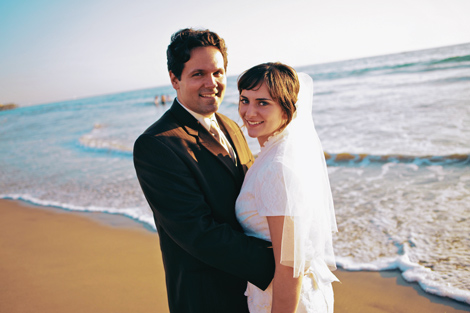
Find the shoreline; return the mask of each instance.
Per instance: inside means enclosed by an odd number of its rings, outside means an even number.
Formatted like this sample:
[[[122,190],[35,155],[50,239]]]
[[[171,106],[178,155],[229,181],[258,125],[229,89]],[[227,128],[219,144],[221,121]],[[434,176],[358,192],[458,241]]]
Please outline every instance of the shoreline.
[[[157,233],[148,229],[144,224],[127,217],[116,214],[80,212],[40,206],[18,200],[0,199],[0,276],[3,283],[0,289],[0,311],[5,312],[104,312],[151,312],[168,313],[163,267]],[[346,271],[339,268],[335,273],[342,283],[333,283],[335,295],[335,313],[410,312],[449,313],[470,312],[470,305],[450,299],[425,293],[417,283],[407,283],[398,270],[374,272],[360,271]]]

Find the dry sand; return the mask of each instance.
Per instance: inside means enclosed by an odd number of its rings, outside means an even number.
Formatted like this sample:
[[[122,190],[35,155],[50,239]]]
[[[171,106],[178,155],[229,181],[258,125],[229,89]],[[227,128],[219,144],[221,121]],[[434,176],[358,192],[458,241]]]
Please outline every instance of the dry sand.
[[[0,200],[0,312],[11,313],[45,312],[52,313],[58,312],[63,313],[85,312],[92,313],[147,312],[168,313],[163,269],[158,242],[158,235],[136,222],[122,216],[96,213],[81,213],[34,206],[12,200]],[[439,313],[470,312],[470,305],[426,294],[415,284],[407,284],[397,272],[348,272],[339,270],[334,272],[343,283],[334,283],[336,313],[367,313],[388,312],[392,313],[411,312]]]

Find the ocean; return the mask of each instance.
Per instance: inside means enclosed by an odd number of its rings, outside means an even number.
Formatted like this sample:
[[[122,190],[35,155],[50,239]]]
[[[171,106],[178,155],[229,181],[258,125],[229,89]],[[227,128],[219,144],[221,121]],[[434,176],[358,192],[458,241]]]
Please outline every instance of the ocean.
[[[338,266],[348,270],[400,270],[407,281],[416,282],[427,292],[470,304],[470,43],[460,45],[300,67],[295,70],[311,75],[314,81],[314,121],[326,154],[339,231],[333,238]],[[79,211],[94,211],[125,215],[155,229],[151,212],[138,185],[132,161],[132,147],[136,138],[168,109],[171,105],[154,105],[154,96],[163,95],[176,96],[170,84],[160,87],[25,107],[0,112],[0,198],[22,200],[37,204]],[[226,97],[219,111],[241,124],[237,112],[238,93],[235,76],[229,76]],[[259,151],[257,141],[248,137],[249,144],[255,155]]]

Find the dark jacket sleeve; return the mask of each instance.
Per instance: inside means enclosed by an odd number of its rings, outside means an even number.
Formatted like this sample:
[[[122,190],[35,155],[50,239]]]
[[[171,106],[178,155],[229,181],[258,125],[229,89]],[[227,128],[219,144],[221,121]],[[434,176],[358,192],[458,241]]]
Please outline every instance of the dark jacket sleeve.
[[[192,256],[209,265],[249,281],[260,288],[265,289],[271,281],[274,273],[274,261],[272,249],[268,248],[269,243],[255,238],[246,236],[242,232],[234,230],[230,225],[216,221],[193,172],[179,155],[169,148],[165,141],[150,135],[141,135],[136,142],[134,148],[134,163],[140,184],[156,219],[164,230],[171,238],[175,242]]]

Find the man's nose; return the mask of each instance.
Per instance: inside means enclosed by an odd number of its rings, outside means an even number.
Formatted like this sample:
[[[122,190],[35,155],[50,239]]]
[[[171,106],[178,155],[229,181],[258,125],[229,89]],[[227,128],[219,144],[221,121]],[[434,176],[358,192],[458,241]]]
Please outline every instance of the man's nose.
[[[217,78],[212,75],[208,75],[205,81],[205,87],[208,88],[214,88],[218,86]]]

